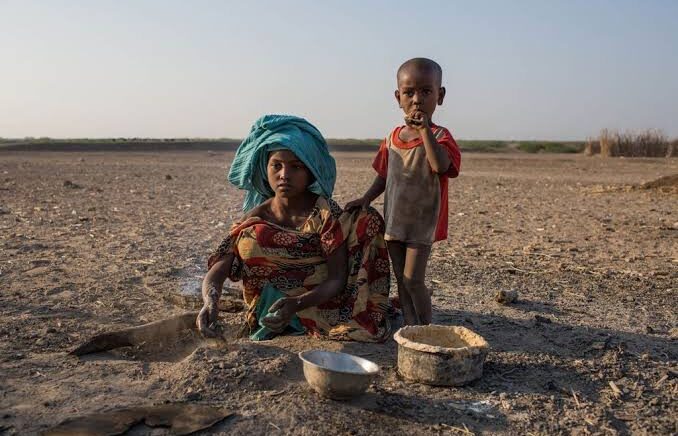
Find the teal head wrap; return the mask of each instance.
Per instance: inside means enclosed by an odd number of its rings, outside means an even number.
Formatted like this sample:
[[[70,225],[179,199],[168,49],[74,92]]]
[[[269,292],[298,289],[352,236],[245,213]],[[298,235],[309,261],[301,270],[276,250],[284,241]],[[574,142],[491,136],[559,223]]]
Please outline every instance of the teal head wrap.
[[[303,118],[287,115],[265,115],[258,119],[252,126],[248,135],[238,148],[228,174],[229,182],[239,188],[247,191],[243,206],[243,211],[248,211],[274,195],[268,183],[267,172],[268,156],[271,151],[290,150],[302,161],[316,179],[309,187],[310,191],[326,198],[331,198],[336,178],[336,166],[334,158],[330,154],[325,139],[315,127]]]

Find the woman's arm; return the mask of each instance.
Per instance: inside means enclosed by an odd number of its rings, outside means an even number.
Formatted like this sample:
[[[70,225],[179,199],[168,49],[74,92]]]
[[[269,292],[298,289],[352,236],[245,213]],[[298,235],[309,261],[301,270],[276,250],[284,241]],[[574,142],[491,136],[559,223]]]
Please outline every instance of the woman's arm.
[[[292,318],[297,312],[310,307],[314,307],[325,303],[343,291],[346,286],[347,278],[348,250],[345,242],[327,257],[328,278],[312,290],[298,296],[281,298],[273,304],[269,310],[269,313],[278,312],[274,314],[266,317],[262,321],[268,328],[275,332],[282,331],[289,323]]]
[[[328,278],[312,290],[296,297],[298,307],[297,311],[323,304],[343,291],[346,286],[348,270],[348,250],[345,242],[332,252],[327,258]]]
[[[218,335],[211,325],[217,320],[219,308],[218,304],[221,294],[223,285],[230,272],[234,258],[234,254],[229,254],[214,264],[207,273],[202,284],[202,293],[204,304],[196,320],[196,324],[201,334],[206,337],[214,337]]]

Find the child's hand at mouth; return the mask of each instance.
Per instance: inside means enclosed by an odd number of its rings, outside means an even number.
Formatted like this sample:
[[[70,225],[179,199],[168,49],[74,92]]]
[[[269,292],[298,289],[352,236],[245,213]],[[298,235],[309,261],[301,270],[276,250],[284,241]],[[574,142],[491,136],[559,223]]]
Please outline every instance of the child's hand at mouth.
[[[427,114],[420,110],[414,110],[408,115],[404,117],[407,126],[416,130],[421,131],[426,129],[430,127],[430,120]]]

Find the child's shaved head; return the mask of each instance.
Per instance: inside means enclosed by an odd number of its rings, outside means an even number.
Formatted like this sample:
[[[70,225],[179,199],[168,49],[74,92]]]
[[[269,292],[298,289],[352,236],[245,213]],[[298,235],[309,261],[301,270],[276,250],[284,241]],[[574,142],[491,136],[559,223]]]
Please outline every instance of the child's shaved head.
[[[401,75],[414,70],[424,72],[435,74],[438,86],[440,86],[442,82],[442,69],[439,64],[432,60],[427,58],[412,58],[401,65],[397,72],[397,80],[400,81]]]

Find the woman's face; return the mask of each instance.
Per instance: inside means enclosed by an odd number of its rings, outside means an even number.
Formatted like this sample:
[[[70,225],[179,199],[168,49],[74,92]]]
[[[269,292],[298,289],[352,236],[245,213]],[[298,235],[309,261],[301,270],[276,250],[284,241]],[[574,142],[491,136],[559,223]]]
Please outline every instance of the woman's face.
[[[276,196],[287,197],[294,197],[306,192],[313,179],[312,174],[301,160],[292,152],[288,150],[278,150],[270,153],[268,162],[267,171],[268,181],[271,188],[275,193]]]

